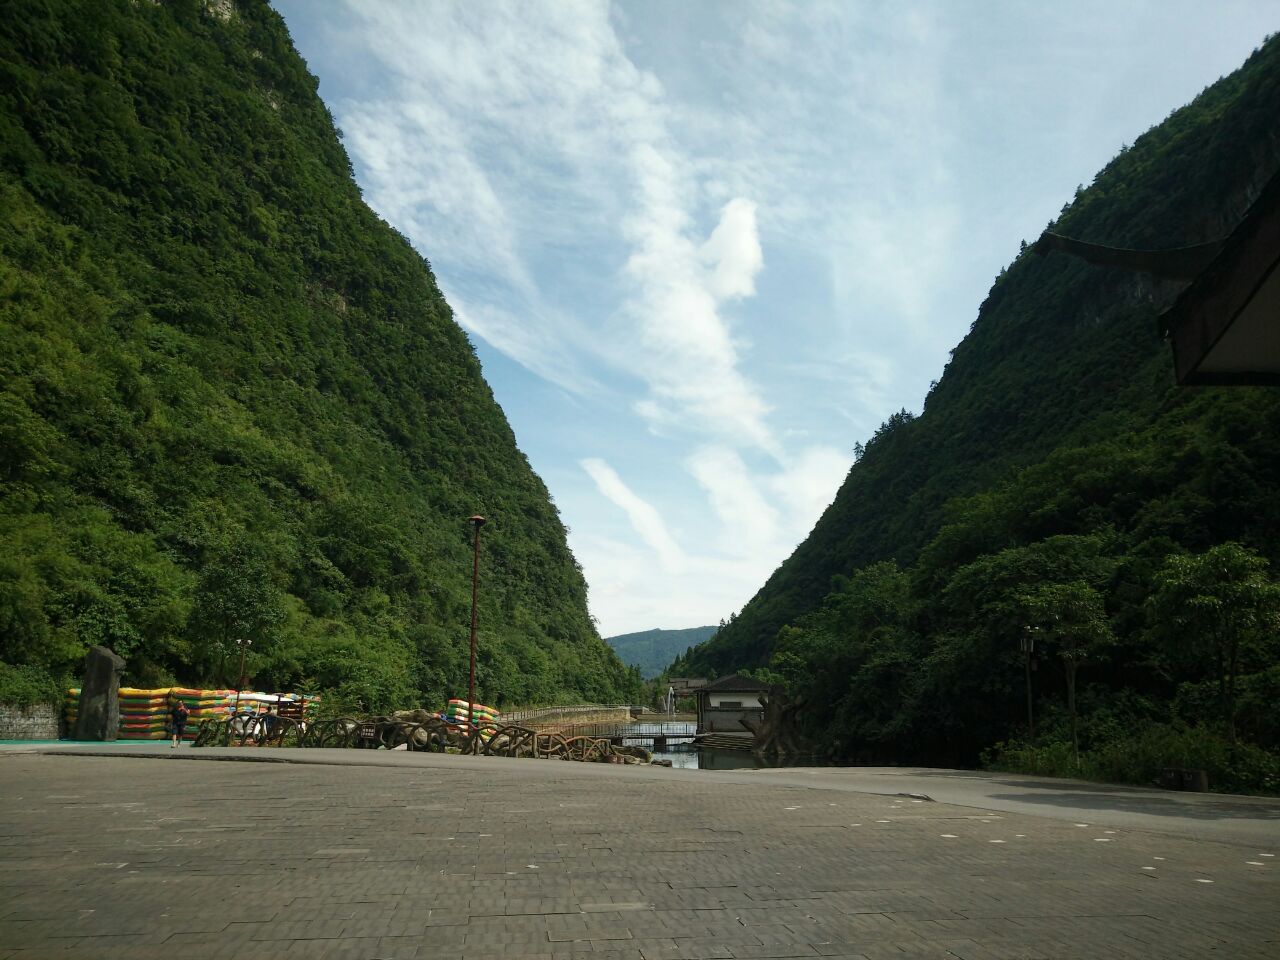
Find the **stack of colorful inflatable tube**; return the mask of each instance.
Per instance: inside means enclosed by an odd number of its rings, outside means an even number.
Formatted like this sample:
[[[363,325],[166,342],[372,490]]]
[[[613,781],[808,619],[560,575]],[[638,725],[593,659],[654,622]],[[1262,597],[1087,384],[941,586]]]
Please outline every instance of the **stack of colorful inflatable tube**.
[[[120,738],[132,740],[163,740],[169,735],[169,715],[171,700],[178,699],[186,705],[189,715],[184,731],[184,739],[194,739],[200,721],[207,719],[218,719],[229,715],[234,691],[222,690],[208,690],[175,687],[154,689],[120,688]]]
[[[441,719],[450,724],[457,725],[468,725],[471,715],[469,702],[458,699],[450,699],[444,712],[439,715]],[[476,725],[482,732],[491,733],[496,730],[500,714],[496,708],[477,703],[474,706],[474,716]]]
[[[239,703],[238,712],[260,712],[263,707],[271,709],[282,703],[297,703],[301,698],[295,694],[283,694],[247,691],[243,691],[239,696]],[[229,696],[229,702],[233,707],[232,712],[235,712],[236,695],[233,690]],[[316,698],[307,698],[309,702]]]
[[[66,692],[63,707],[63,712],[65,728],[69,735],[74,732],[78,718],[81,688],[69,688]]]
[[[146,689],[122,687],[119,692],[120,717],[119,738],[127,740],[165,740],[169,735],[169,715],[171,699],[180,699],[190,712],[184,731],[184,740],[194,739],[201,721],[207,719],[219,719],[233,715],[237,710],[237,693],[233,690],[204,690],[178,687]],[[238,698],[238,712],[258,712],[264,708],[274,708],[281,703],[297,703],[302,699],[299,695],[242,691]],[[68,734],[74,732],[80,705],[80,688],[69,688],[64,699],[64,717]],[[318,698],[307,697],[307,703],[315,702]]]

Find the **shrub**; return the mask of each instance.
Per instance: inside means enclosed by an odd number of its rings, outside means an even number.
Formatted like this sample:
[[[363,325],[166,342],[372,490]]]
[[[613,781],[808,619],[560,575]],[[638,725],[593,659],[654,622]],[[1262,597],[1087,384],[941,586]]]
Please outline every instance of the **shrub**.
[[[32,666],[16,666],[0,662],[0,703],[17,706],[29,706],[35,704],[57,704],[61,696],[60,684],[54,677],[38,667]]]
[[[1119,737],[1081,754],[1077,767],[1068,741],[1055,741],[1034,745],[1018,742],[1000,743],[983,754],[982,763],[988,769],[1048,776],[1076,777],[1092,780],[1153,786],[1160,785],[1163,768],[1205,769],[1211,790],[1218,792],[1280,794],[1280,756],[1252,744],[1232,745],[1217,729],[1203,725],[1188,726],[1148,723],[1136,728],[1130,735]]]
[[[1060,777],[1081,777],[1085,775],[1076,764],[1070,741],[1053,741],[1033,745],[1016,741],[1006,742],[1002,742],[983,752],[981,761],[984,768],[1008,772]]]

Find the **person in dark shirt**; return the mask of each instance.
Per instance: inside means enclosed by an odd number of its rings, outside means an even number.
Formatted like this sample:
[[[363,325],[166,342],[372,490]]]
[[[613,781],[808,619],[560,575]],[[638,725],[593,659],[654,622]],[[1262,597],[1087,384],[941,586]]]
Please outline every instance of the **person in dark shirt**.
[[[172,737],[171,748],[177,748],[182,739],[189,714],[189,710],[184,702],[176,696],[171,698],[169,714],[170,730]]]
[[[261,727],[263,738],[268,741],[274,736],[278,721],[274,707],[266,707],[261,717]]]

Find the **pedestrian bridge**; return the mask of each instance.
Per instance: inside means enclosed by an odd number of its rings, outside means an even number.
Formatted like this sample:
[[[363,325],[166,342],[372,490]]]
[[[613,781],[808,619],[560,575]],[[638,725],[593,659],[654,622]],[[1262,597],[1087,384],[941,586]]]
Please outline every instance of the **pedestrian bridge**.
[[[624,723],[595,723],[573,724],[562,727],[558,731],[567,737],[586,736],[636,743],[662,740],[667,743],[692,742],[696,736],[696,723],[691,721],[644,721]]]

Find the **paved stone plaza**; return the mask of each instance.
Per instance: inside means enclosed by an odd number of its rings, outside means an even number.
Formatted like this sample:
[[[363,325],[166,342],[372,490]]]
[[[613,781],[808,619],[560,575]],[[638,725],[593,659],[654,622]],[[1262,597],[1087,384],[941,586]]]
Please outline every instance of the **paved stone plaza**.
[[[582,957],[636,960],[834,956],[876,958],[1280,957],[1280,845],[1110,826],[1102,811],[1089,823],[834,789],[835,776],[802,785],[783,771],[735,774],[413,754],[307,751],[309,763],[213,762],[213,753],[155,751],[151,758],[0,754],[0,958],[377,958]]]

